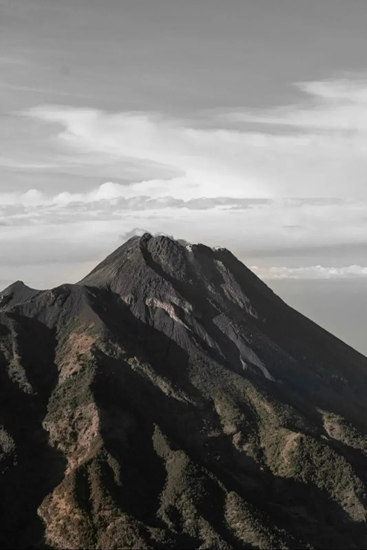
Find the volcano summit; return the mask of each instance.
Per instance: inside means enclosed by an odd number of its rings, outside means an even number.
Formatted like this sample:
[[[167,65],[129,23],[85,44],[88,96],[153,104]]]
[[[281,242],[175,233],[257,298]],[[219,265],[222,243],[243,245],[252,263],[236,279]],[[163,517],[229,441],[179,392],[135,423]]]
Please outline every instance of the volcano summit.
[[[1,472],[0,543],[1,548],[219,548],[367,548],[367,359],[289,307],[226,249],[214,249],[146,234],[132,238],[108,257],[80,282],[38,292],[17,281],[0,294],[0,468]]]

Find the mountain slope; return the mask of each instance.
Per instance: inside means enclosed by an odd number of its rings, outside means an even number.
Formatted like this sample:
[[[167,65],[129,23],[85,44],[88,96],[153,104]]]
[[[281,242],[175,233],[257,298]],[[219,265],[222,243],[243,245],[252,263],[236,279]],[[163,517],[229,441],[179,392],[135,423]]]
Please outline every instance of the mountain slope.
[[[63,285],[50,291],[35,291],[18,282],[0,294],[0,378],[1,412],[0,427],[1,508],[2,526],[0,540],[1,547],[102,548],[358,548],[367,546],[366,514],[367,460],[367,359],[283,303],[275,294],[226,249],[214,249],[147,234],[130,239],[76,285]]]

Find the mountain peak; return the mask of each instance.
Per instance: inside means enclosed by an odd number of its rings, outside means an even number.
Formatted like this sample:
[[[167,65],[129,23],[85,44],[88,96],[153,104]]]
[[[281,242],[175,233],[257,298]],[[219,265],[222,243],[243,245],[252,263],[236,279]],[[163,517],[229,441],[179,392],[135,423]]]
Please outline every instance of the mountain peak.
[[[84,285],[109,288],[120,294],[127,292],[127,288],[141,288],[144,293],[154,283],[156,287],[161,284],[174,286],[176,290],[191,289],[195,292],[199,290],[205,294],[212,292],[217,293],[238,294],[237,298],[233,297],[243,305],[247,302],[246,294],[251,293],[274,299],[274,293],[228,250],[224,248],[211,248],[203,244],[193,244],[164,235],[153,236],[149,233],[145,233],[141,236],[134,236],[108,256],[99,264],[79,283]]]
[[[6,306],[7,308],[12,307],[29,299],[33,296],[37,294],[39,291],[28,286],[22,281],[18,280],[3,290],[0,294],[0,309]]]
[[[170,237],[161,235],[155,237],[149,233],[145,233],[141,236],[134,236],[118,248],[93,269],[79,284],[101,287],[99,286],[107,286],[118,291],[117,287],[121,284],[122,279],[128,279],[132,282],[136,280],[136,276],[144,271],[148,272],[154,264],[158,267],[167,272],[167,275],[176,276],[185,275],[186,273],[184,266],[187,262],[187,253],[191,250],[193,245],[183,245],[182,241],[178,241]],[[183,274],[179,271],[184,268]]]

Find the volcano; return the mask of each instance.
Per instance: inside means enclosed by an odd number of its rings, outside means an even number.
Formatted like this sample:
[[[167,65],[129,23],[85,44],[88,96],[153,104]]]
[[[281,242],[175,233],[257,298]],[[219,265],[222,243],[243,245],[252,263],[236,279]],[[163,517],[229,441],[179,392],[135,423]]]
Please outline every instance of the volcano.
[[[5,548],[105,549],[144,548],[367,548],[367,359],[288,306],[229,251],[148,234],[129,239],[81,281],[40,292],[18,281],[0,293],[0,519],[0,547]]]

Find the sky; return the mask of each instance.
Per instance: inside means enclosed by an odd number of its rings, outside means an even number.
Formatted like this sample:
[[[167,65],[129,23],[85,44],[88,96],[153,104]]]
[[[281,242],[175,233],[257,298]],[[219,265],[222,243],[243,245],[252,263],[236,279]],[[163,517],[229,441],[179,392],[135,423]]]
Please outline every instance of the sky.
[[[0,0],[0,289],[19,279],[37,289],[80,280],[94,265],[132,235],[147,231],[230,249],[286,301],[366,355],[367,291],[367,5],[365,0],[103,0]]]

